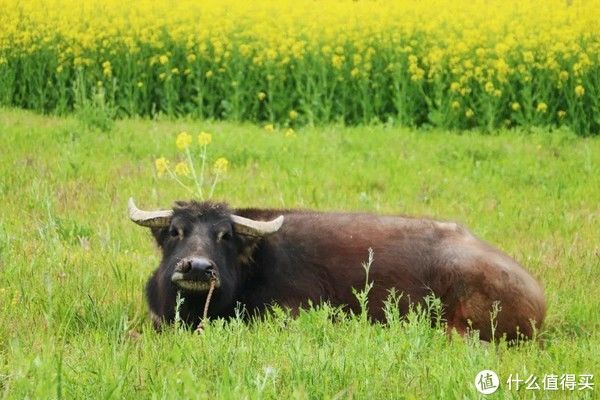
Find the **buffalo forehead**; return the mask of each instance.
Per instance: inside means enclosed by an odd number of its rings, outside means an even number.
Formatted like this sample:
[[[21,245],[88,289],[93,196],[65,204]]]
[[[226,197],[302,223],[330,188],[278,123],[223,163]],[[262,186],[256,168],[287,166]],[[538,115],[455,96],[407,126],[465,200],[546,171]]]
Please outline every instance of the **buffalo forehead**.
[[[198,202],[193,200],[185,202],[179,201],[174,204],[173,209],[175,218],[177,216],[189,219],[203,219],[208,220],[213,219],[226,218],[231,215],[231,211],[226,203],[221,203],[206,201],[208,202]]]

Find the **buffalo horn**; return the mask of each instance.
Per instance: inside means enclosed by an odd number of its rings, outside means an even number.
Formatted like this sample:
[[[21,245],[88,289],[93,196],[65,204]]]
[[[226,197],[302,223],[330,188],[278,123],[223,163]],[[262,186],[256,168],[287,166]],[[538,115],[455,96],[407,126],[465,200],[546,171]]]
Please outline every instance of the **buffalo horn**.
[[[129,198],[128,205],[129,216],[132,221],[139,225],[152,228],[159,228],[169,226],[172,218],[173,212],[172,210],[166,210],[146,211],[138,209],[134,202],[133,198]]]
[[[258,221],[235,215],[231,215],[231,219],[234,225],[236,232],[242,235],[261,237],[278,231],[281,227],[285,217],[280,216],[271,221]]]

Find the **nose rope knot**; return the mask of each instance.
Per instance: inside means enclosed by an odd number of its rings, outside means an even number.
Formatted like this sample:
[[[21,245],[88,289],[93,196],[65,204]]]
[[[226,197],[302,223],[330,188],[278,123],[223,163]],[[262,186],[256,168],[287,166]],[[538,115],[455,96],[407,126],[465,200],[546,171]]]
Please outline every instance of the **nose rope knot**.
[[[210,287],[207,296],[204,307],[202,319],[197,328],[195,332],[203,333],[204,329],[204,325],[208,322],[207,318],[208,310],[211,298],[216,285],[217,278],[215,272],[211,271]]]

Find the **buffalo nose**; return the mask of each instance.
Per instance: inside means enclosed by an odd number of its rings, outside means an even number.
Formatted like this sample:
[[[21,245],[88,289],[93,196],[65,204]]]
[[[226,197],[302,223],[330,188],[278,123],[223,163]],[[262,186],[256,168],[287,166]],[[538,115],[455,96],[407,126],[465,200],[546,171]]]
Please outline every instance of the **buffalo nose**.
[[[206,258],[202,257],[194,257],[186,260],[180,265],[179,272],[186,273],[212,275],[214,271],[215,267],[213,262]]]

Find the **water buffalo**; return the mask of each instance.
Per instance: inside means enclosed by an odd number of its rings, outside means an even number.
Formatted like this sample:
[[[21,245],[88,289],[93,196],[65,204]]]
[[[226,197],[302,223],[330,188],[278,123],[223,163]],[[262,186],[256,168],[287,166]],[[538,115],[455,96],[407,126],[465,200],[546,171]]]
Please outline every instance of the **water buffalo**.
[[[352,290],[365,288],[365,272],[361,264],[368,258],[368,249],[373,248],[374,258],[368,277],[374,284],[369,294],[368,313],[373,320],[384,321],[382,306],[392,288],[401,294],[400,313],[407,313],[411,303],[419,303],[430,294],[441,300],[444,320],[449,328],[463,334],[470,330],[478,330],[481,340],[493,340],[490,316],[494,308],[499,309],[496,318],[495,337],[505,335],[508,340],[532,336],[544,320],[545,306],[543,291],[534,278],[509,256],[476,237],[457,223],[399,216],[382,216],[364,213],[334,213],[310,211],[263,209],[230,209],[227,204],[210,202],[176,202],[171,210],[142,211],[129,199],[129,215],[135,223],[150,228],[162,253],[162,260],[147,284],[146,293],[155,326],[174,321],[178,291],[184,300],[179,310],[182,320],[193,326],[199,324],[212,278],[216,287],[208,308],[208,318],[233,317],[237,304],[243,305],[250,315],[259,315],[270,305],[277,304],[295,311],[311,302],[315,305],[323,301],[358,312],[359,304]]]

